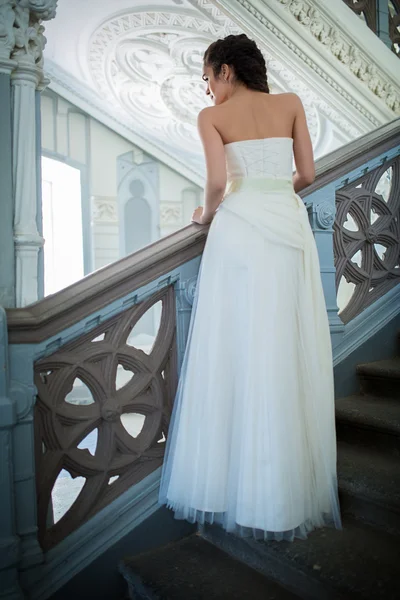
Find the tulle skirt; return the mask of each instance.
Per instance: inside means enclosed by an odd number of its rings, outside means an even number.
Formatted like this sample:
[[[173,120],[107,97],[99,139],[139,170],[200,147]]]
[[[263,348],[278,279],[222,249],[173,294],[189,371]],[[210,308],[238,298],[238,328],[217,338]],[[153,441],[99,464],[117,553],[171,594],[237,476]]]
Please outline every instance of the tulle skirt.
[[[168,436],[160,490],[160,502],[174,509],[176,518],[201,523],[219,523],[229,532],[263,539],[286,540],[306,536],[312,529],[326,525],[341,526],[337,491],[333,380],[331,343],[316,246],[303,202],[294,192],[292,181],[245,178],[233,182],[211,225],[201,265],[187,346]]]

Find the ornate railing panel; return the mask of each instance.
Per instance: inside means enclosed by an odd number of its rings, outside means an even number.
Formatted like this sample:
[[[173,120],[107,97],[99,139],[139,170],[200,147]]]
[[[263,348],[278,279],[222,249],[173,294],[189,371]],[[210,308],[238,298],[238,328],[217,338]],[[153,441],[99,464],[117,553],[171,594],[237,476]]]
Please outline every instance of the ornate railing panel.
[[[387,22],[381,24],[380,18],[384,17],[386,22],[386,17],[381,9],[379,0],[343,0],[348,7],[359,16],[364,19],[369,28],[380,37],[390,38],[392,51],[398,56],[400,56],[400,0],[385,0],[385,11],[387,11]]]
[[[334,229],[334,250],[339,313],[345,324],[349,321],[400,281],[400,157],[397,157],[336,192],[336,205],[337,211]]]
[[[153,294],[149,299],[117,315],[91,331],[35,363],[35,383],[39,392],[35,409],[38,518],[40,542],[45,549],[54,545],[122,493],[162,464],[166,434],[172,409],[177,380],[175,297],[173,285]],[[159,329],[152,347],[139,348],[135,341],[144,336],[134,334],[141,319],[151,317],[160,302],[162,306]],[[79,478],[72,482],[68,477]]]
[[[377,9],[376,0],[343,0],[348,7],[359,16],[364,18],[367,25],[374,33],[377,33]]]
[[[392,44],[392,51],[400,57],[400,0],[392,0],[389,4],[389,36],[391,40]]]

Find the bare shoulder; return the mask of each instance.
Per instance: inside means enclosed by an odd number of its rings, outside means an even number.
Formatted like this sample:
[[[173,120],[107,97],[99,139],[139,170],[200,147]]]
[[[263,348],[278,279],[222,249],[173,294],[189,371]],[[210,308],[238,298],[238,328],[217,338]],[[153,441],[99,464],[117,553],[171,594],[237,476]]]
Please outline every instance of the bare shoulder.
[[[218,107],[211,106],[203,109],[199,112],[198,117],[198,124],[200,125],[202,124],[213,123],[215,116],[215,112]]]
[[[284,92],[286,93],[274,94],[274,95],[280,102],[284,102],[289,106],[294,107],[292,108],[297,108],[302,106],[302,102],[300,98],[297,94],[290,92]]]

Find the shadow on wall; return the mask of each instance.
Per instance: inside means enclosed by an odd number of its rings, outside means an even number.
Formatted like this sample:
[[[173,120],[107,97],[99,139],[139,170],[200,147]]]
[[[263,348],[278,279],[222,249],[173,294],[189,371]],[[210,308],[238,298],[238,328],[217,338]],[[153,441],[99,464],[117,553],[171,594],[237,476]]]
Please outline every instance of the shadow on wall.
[[[172,511],[161,508],[124,538],[95,560],[86,568],[67,583],[65,587],[54,594],[50,600],[69,600],[73,598],[96,598],[96,600],[109,600],[113,598],[123,598],[126,591],[126,584],[118,571],[118,564],[124,557],[136,555],[181,538],[194,532],[196,527],[184,521],[178,521],[174,519]]]
[[[117,157],[117,178],[118,190],[117,194],[118,210],[118,221],[124,225],[120,229],[120,236],[119,245],[121,258],[159,239],[160,235],[159,215],[160,209],[159,168],[158,162],[147,156],[139,163],[135,162],[135,152],[129,152]]]

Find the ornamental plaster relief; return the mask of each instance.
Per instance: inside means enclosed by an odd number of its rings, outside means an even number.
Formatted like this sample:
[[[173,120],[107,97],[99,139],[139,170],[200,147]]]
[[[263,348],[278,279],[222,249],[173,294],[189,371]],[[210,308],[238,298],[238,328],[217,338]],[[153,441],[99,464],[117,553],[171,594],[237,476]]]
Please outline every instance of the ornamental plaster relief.
[[[41,67],[43,58],[43,52],[46,42],[42,21],[52,19],[56,13],[57,0],[0,0],[0,59],[7,59],[20,61]]]
[[[374,64],[369,56],[355,44],[354,38],[349,37],[341,28],[338,20],[334,21],[316,7],[318,3],[314,0],[274,0],[285,7],[286,11],[302,25],[317,40],[327,49],[360,80],[396,114],[400,114],[400,86],[391,80],[378,65]],[[271,29],[271,25],[255,7],[255,3],[248,0],[238,0],[239,4],[252,14],[264,25]],[[288,37],[284,43],[291,44]]]
[[[118,223],[117,203],[117,199],[115,197],[93,196],[91,200],[92,200],[92,216],[93,222]]]
[[[338,24],[330,23],[312,0],[293,2],[289,0],[275,0],[267,5],[259,0],[239,0],[233,4],[226,0],[170,0],[169,6],[153,4],[147,9],[134,4],[123,12],[102,18],[100,26],[93,23],[92,33],[88,30],[86,42],[78,42],[86,76],[84,84],[56,64],[49,62],[48,70],[57,92],[62,94],[65,87],[66,97],[73,102],[75,97],[78,105],[97,118],[114,121],[119,131],[122,127],[136,137],[135,144],[143,142],[145,149],[179,171],[181,165],[182,172],[198,184],[204,175],[204,166],[196,126],[197,113],[208,104],[201,79],[202,55],[208,44],[216,38],[245,31],[256,38],[266,58],[271,87],[274,92],[291,91],[299,94],[304,104],[316,156],[361,135],[385,122],[396,107],[396,91],[366,59],[361,48],[347,43]],[[332,67],[314,61],[315,51],[305,42],[299,48],[289,34],[297,20],[296,29],[302,28],[340,63],[358,83],[358,90],[332,75]],[[360,89],[361,85],[383,100],[379,107]],[[337,142],[330,146],[331,130]],[[273,11],[280,16],[277,22],[272,19]]]
[[[178,152],[201,153],[196,128],[197,113],[208,105],[201,80],[202,57],[207,46],[216,38],[227,33],[225,29],[198,15],[182,11],[178,8],[167,11],[135,12],[112,19],[112,26],[106,22],[92,36],[89,53],[89,62],[92,76],[100,93],[112,103],[121,106],[131,118],[134,114],[136,123],[140,122],[143,132],[148,128],[166,143],[176,145]]]
[[[175,202],[160,202],[160,223],[161,227],[172,226],[176,227],[183,226],[183,207],[181,203]]]
[[[198,167],[201,150],[196,128],[196,120],[199,111],[208,104],[204,94],[204,87],[201,80],[202,57],[207,46],[213,39],[242,31],[239,27],[210,2],[197,0],[190,3],[197,8],[196,13],[178,8],[172,8],[167,11],[132,12],[111,19],[95,31],[90,42],[89,63],[93,81],[102,97],[118,109],[143,137],[147,131],[161,142],[174,148],[179,155],[185,154],[185,160],[190,161],[194,168]],[[276,59],[262,46],[268,65],[269,77],[273,91],[293,91],[299,94],[304,103],[311,135],[315,148],[324,136],[323,123],[327,120],[332,121],[349,140],[360,135],[365,131],[327,102]]]

